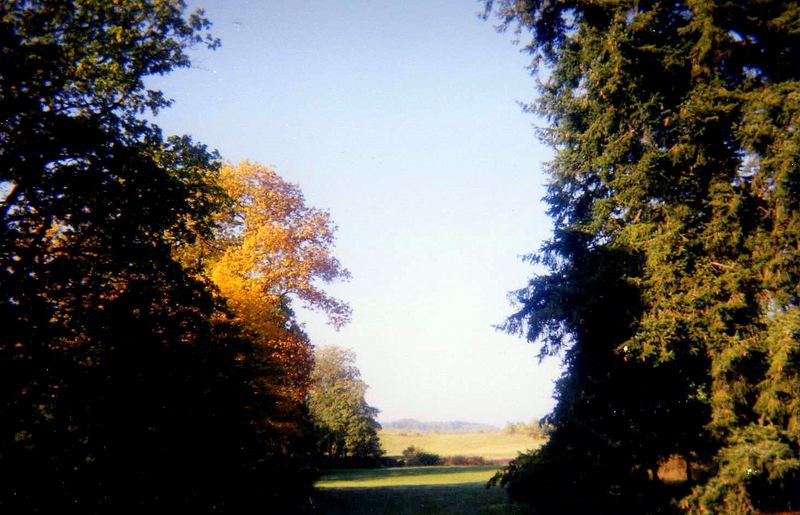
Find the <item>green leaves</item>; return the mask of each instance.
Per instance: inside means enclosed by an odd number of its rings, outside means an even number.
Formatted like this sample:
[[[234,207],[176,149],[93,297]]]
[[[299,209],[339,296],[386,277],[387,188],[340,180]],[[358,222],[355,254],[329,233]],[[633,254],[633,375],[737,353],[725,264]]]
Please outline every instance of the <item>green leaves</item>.
[[[35,99],[46,112],[93,115],[103,118],[119,117],[132,126],[140,126],[142,122],[136,117],[146,110],[155,111],[170,104],[159,92],[146,90],[143,80],[148,75],[167,73],[176,68],[190,66],[186,48],[202,42],[212,49],[219,45],[218,41],[208,34],[209,22],[200,10],[184,18],[185,3],[165,0],[127,0],[114,2],[98,0],[81,2],[74,6],[71,2],[5,2],[0,9],[0,18],[6,26],[14,26],[14,32],[7,41],[9,51],[13,50],[26,67],[34,71],[22,80],[17,87],[4,92]]]
[[[355,364],[355,355],[352,351],[329,346],[318,349],[315,355],[315,367],[312,374],[312,383],[307,406],[319,432],[321,452],[332,460],[341,460],[348,457],[367,458],[376,458],[383,454],[377,434],[380,425],[375,419],[379,411],[368,405],[365,400],[367,385],[360,377],[360,373]]]
[[[610,471],[624,463],[630,470],[647,466],[649,452],[663,460],[672,453],[701,458],[710,473],[695,489],[684,505],[699,512],[750,506],[762,509],[800,502],[787,492],[798,489],[800,441],[796,436],[797,374],[797,323],[800,300],[800,134],[800,69],[796,65],[800,42],[797,4],[774,1],[751,3],[693,0],[679,3],[590,1],[547,2],[507,0],[497,9],[505,28],[514,24],[533,35],[529,50],[548,73],[535,109],[552,123],[545,136],[557,153],[547,169],[551,179],[546,200],[555,223],[554,237],[542,247],[538,260],[549,269],[515,294],[519,307],[505,328],[542,343],[542,354],[562,353],[567,372],[557,385],[559,403],[551,417],[555,436],[536,458],[523,462],[533,476],[577,458],[568,449],[582,445],[600,456],[591,466]],[[765,484],[752,481],[731,466],[748,445],[764,450],[759,466],[769,470]],[[654,412],[638,404],[646,373],[669,371],[661,387],[649,389]],[[585,443],[592,432],[619,443],[620,454],[610,453],[600,438],[593,446]],[[626,435],[615,427],[615,411],[626,414],[634,430]],[[607,492],[636,482],[607,473]],[[683,420],[661,419],[659,411],[682,412]],[[577,475],[568,479],[580,488],[593,489]],[[514,481],[524,482],[525,473],[514,470]],[[605,309],[605,302],[613,302],[617,310]],[[536,495],[554,495],[552,488]],[[626,382],[630,390],[615,387]]]
[[[750,496],[754,486],[773,483],[773,491],[792,486],[780,484],[780,480],[790,475],[800,467],[800,462],[793,448],[791,436],[772,425],[758,425],[754,424],[734,430],[729,439],[729,443],[717,456],[717,472],[705,485],[696,488],[682,506],[696,512],[739,513],[749,513],[757,511]]]

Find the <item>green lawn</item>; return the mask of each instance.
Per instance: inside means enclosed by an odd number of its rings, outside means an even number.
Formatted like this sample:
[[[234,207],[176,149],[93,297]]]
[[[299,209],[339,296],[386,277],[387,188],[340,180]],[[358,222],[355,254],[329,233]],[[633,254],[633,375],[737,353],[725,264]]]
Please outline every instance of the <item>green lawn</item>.
[[[317,488],[360,488],[394,486],[431,485],[478,483],[484,484],[497,472],[498,468],[494,466],[471,466],[459,467],[437,466],[435,467],[409,467],[374,469],[337,470],[327,472],[317,484]]]
[[[319,481],[314,499],[316,513],[328,515],[351,514],[378,514],[382,515],[435,514],[466,515],[485,514],[523,514],[528,512],[522,506],[509,503],[503,490],[498,488],[486,489],[485,484],[499,468],[491,465],[456,467],[452,466],[341,470],[327,471]],[[399,456],[403,450],[412,445],[443,456],[480,456],[488,460],[503,460],[515,457],[519,452],[539,447],[544,441],[520,435],[513,435],[501,432],[489,433],[437,433],[425,434],[397,431],[380,431],[381,444],[388,456]]]
[[[503,432],[471,433],[417,433],[397,431],[381,431],[379,434],[382,446],[388,456],[400,456],[402,451],[410,446],[421,448],[426,451],[438,454],[443,457],[459,455],[472,456],[480,456],[488,460],[495,460],[515,458],[519,452],[539,448],[545,440],[533,438],[520,434],[510,434]]]
[[[452,514],[522,514],[527,513],[523,507],[509,504],[503,491],[498,488],[486,489],[485,484],[498,468],[490,466],[472,466],[468,467],[419,467],[376,469],[336,470],[326,473],[318,483],[318,489],[315,496],[315,512],[326,515],[351,514],[357,515],[364,514]]]

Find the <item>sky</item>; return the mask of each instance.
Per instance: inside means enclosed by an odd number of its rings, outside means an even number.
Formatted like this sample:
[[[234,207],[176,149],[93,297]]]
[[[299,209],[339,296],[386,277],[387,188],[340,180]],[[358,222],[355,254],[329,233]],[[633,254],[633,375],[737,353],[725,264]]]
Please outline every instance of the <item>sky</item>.
[[[535,270],[520,257],[536,250],[552,229],[545,212],[543,164],[551,152],[537,141],[533,125],[542,122],[523,112],[519,104],[536,98],[535,82],[526,68],[530,59],[513,44],[514,34],[496,32],[492,22],[479,19],[481,4],[470,0],[310,0],[196,0],[190,6],[204,8],[223,46],[213,52],[200,48],[191,51],[194,66],[148,82],[176,101],[154,119],[166,134],[187,134],[215,149],[228,161],[251,160],[270,166],[285,179],[302,187],[308,205],[329,211],[338,228],[334,254],[352,274],[350,282],[331,285],[327,290],[353,307],[353,321],[338,332],[325,323],[325,316],[302,310],[299,314],[314,345],[335,345],[354,349],[363,380],[370,386],[366,400],[381,411],[381,422],[410,417],[427,421],[461,420],[499,425],[542,417],[552,406],[553,380],[561,373],[556,358],[537,362],[538,346],[494,329],[513,311],[507,293],[524,286]]]

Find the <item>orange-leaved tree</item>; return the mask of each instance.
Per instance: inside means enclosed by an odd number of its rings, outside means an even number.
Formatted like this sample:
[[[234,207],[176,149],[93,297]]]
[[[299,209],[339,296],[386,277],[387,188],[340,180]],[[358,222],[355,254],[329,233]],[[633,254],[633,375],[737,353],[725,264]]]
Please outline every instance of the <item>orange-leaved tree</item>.
[[[216,181],[215,187],[227,197],[219,214],[212,240],[197,245],[190,252],[203,272],[216,286],[241,324],[263,343],[275,360],[284,368],[285,376],[281,388],[289,399],[300,403],[307,393],[313,361],[313,348],[295,317],[291,304],[298,300],[305,306],[325,314],[332,325],[338,328],[349,321],[351,312],[347,304],[329,295],[323,288],[324,284],[349,278],[350,274],[332,254],[335,228],[328,212],[307,206],[300,188],[283,180],[274,170],[259,164],[244,161],[236,165],[226,164],[211,180]]]

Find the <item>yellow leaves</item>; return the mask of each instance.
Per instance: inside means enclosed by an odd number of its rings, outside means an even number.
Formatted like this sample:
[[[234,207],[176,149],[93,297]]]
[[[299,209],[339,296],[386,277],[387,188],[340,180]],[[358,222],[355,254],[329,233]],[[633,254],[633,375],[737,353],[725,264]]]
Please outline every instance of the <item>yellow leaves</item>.
[[[222,166],[217,177],[209,177],[230,200],[216,218],[217,226],[211,242],[201,242],[186,256],[199,256],[204,275],[213,282],[230,307],[237,322],[254,335],[284,370],[283,384],[279,388],[286,398],[301,402],[307,392],[313,361],[312,347],[294,320],[290,306],[295,299],[327,315],[331,323],[338,327],[349,321],[350,309],[348,305],[328,295],[319,284],[348,278],[349,274],[332,254],[334,227],[327,212],[307,207],[300,188],[283,180],[275,171],[255,163],[243,162],[237,165]]]
[[[347,305],[329,296],[316,283],[348,278],[349,274],[331,254],[334,227],[327,212],[307,207],[299,187],[286,182],[274,170],[249,162],[243,162],[236,166],[228,165],[220,169],[219,184],[232,200],[232,204],[220,220],[217,241],[223,250],[212,267],[224,269],[215,271],[217,277],[231,276],[224,280],[230,285],[237,276],[240,282],[238,288],[259,290],[265,299],[286,301],[291,294],[311,307],[326,313],[333,324],[339,326],[348,321],[350,312]]]
[[[53,219],[44,234],[44,241],[46,241],[49,246],[51,252],[53,252],[65,245],[68,239],[73,232],[73,229],[71,225],[62,220]]]

